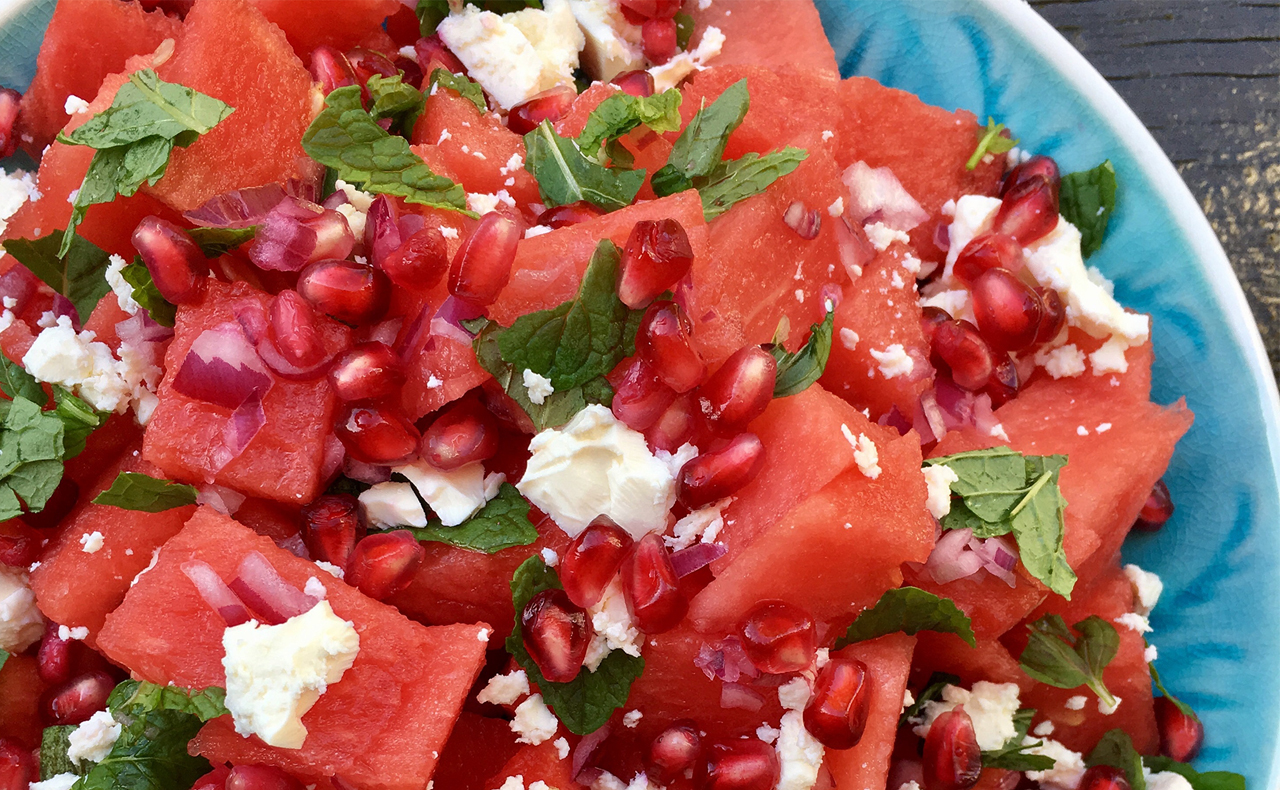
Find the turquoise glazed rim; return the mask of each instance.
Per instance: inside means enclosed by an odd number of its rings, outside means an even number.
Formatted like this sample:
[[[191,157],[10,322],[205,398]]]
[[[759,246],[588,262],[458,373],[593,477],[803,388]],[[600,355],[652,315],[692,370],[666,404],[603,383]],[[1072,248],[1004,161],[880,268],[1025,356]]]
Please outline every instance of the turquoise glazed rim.
[[[1123,191],[1105,245],[1090,261],[1114,281],[1122,303],[1152,315],[1157,358],[1153,373],[1153,397],[1165,403],[1184,396],[1197,419],[1178,449],[1166,478],[1178,507],[1173,519],[1160,533],[1136,536],[1125,545],[1125,559],[1161,574],[1166,589],[1152,620],[1161,670],[1170,688],[1195,707],[1206,725],[1207,741],[1197,767],[1242,772],[1252,788],[1280,788],[1280,674],[1274,669],[1280,654],[1280,507],[1280,403],[1271,369],[1245,298],[1214,233],[1171,163],[1139,120],[1088,62],[1022,0],[817,0],[844,76],[860,74],[917,94],[930,103],[996,117],[1016,131],[1025,149],[1054,156],[1066,172],[1112,160]],[[16,0],[0,8],[0,85],[24,90],[32,77],[38,48],[54,6],[53,0]]]

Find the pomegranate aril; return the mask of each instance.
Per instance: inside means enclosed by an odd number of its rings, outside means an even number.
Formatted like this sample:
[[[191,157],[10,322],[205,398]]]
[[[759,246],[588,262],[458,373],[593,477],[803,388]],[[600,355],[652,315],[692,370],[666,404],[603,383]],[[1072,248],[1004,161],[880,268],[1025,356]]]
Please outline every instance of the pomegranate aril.
[[[1174,507],[1169,490],[1163,479],[1157,481],[1140,511],[1137,519],[1134,524],[1134,528],[1143,531],[1151,532],[1158,531],[1171,517],[1174,511]]]
[[[608,375],[607,379],[615,391],[611,406],[614,416],[633,430],[644,431],[658,420],[675,399],[676,393],[660,380],[656,372],[639,357],[635,357],[623,367]]]
[[[425,558],[425,550],[408,530],[396,530],[389,532],[369,534],[357,542],[346,565],[344,581],[375,600],[383,600],[406,588],[414,579]]]
[[[777,363],[771,354],[758,346],[747,346],[733,353],[723,364],[695,393],[700,408],[711,431],[723,435],[733,433],[745,427],[764,412],[773,396],[777,372]]]
[[[683,393],[695,388],[706,376],[707,367],[694,347],[692,340],[692,324],[685,313],[675,302],[660,301],[652,304],[644,314],[635,340],[637,353],[667,385],[678,393]]]
[[[321,260],[307,266],[299,275],[297,291],[304,299],[321,312],[335,319],[351,325],[372,324],[384,316],[389,306],[391,287],[387,276],[369,265],[343,260]]]
[[[1044,314],[1044,307],[1038,293],[1008,270],[996,268],[985,271],[973,284],[971,294],[976,322],[984,338],[993,349],[1003,351],[1020,351],[1034,344],[1040,330]]]
[[[987,385],[983,390],[990,397],[993,408],[997,408],[1015,398],[1020,387],[1020,379],[1016,363],[1009,354],[1003,354],[995,365]]]
[[[367,342],[355,346],[338,358],[328,372],[329,381],[337,397],[344,401],[352,401],[378,398],[397,392],[405,382],[405,375],[399,357],[391,347],[381,342]]]
[[[685,719],[674,723],[656,736],[650,745],[645,761],[646,771],[650,779],[662,785],[668,785],[671,781],[696,765],[701,753],[701,740],[696,722]]]
[[[1096,765],[1086,770],[1078,785],[1076,790],[1131,790],[1131,786],[1124,772],[1117,768],[1106,765]]]
[[[806,730],[827,748],[840,750],[849,749],[858,744],[864,732],[870,708],[872,692],[867,666],[862,661],[833,657],[818,673],[811,698],[804,711],[803,718]]]
[[[677,25],[673,18],[651,18],[644,22],[641,29],[641,43],[643,52],[647,60],[656,65],[664,64],[677,52]]]
[[[691,393],[677,397],[671,404],[645,432],[646,441],[655,449],[660,449],[673,453],[682,445],[693,441],[699,425],[699,417],[696,411],[696,400]]]
[[[604,212],[592,204],[586,201],[577,201],[573,203],[547,209],[540,214],[537,219],[537,224],[555,229],[570,226],[591,220],[601,216]]]
[[[282,770],[273,766],[263,765],[238,765],[231,768],[225,782],[225,790],[303,790],[302,783]]]
[[[804,609],[779,600],[765,600],[753,606],[738,624],[737,635],[749,659],[760,671],[769,674],[782,674],[801,671],[813,663],[816,647],[816,635],[814,619]]]
[[[1039,330],[1035,339],[1035,344],[1043,344],[1051,341],[1059,335],[1066,325],[1066,309],[1061,297],[1056,290],[1041,287],[1035,289],[1041,300],[1044,309]]]
[[[620,0],[619,4],[624,9],[631,11],[643,19],[664,18],[673,18],[679,11],[682,5],[682,0]]]
[[[12,520],[6,525],[4,534],[0,534],[0,564],[25,569],[38,559],[44,540],[39,532],[19,520]]]
[[[71,679],[46,691],[42,698],[42,714],[47,725],[78,724],[88,719],[95,713],[105,709],[108,698],[116,683],[105,671],[92,671]]]
[[[0,790],[27,790],[30,784],[39,780],[38,764],[31,750],[26,748],[15,738],[0,736]]]
[[[645,97],[652,96],[655,92],[655,83],[652,74],[648,71],[643,69],[623,72],[615,76],[610,82],[621,89],[624,94],[639,97]]]
[[[921,327],[924,338],[927,344],[932,345],[935,333],[938,326],[952,320],[952,316],[944,310],[940,308],[931,306],[925,306],[921,308]]]
[[[687,274],[692,264],[693,252],[685,229],[674,218],[652,221],[647,220],[636,223],[629,236],[621,257],[618,293],[620,300],[633,309],[641,309],[662,293],[672,287]]]
[[[1015,185],[1003,195],[1001,205],[993,219],[993,231],[1010,235],[1020,244],[1025,246],[1049,234],[1057,224],[1059,207],[1057,188],[1043,176],[1032,176]]]
[[[49,620],[37,651],[37,667],[40,678],[47,684],[57,684],[65,682],[70,678],[72,670],[71,640],[59,638],[59,625]]]
[[[1008,234],[988,233],[977,236],[967,244],[959,254],[952,269],[956,277],[966,284],[973,283],[986,271],[995,268],[1000,268],[1015,272],[1019,271],[1024,265],[1022,246]]]
[[[346,56],[356,77],[357,83],[364,86],[372,76],[377,75],[389,78],[397,75],[398,71],[393,62],[385,56],[377,52],[361,47],[357,47],[347,51]]]
[[[418,39],[414,46],[416,58],[428,79],[432,68],[432,61],[449,71],[456,74],[467,74],[466,68],[447,47],[437,33],[430,36]]]
[[[484,215],[475,229],[459,248],[449,269],[448,288],[452,295],[476,307],[486,307],[495,301],[508,282],[520,237],[520,229],[516,223],[496,211]]]
[[[421,437],[416,427],[402,415],[388,407],[363,404],[350,404],[339,410],[334,430],[349,454],[357,460],[376,465],[388,465],[411,460],[417,453]]]
[[[1056,163],[1050,156],[1036,155],[1012,168],[1004,177],[999,196],[1004,197],[1011,189],[1032,178],[1039,177],[1048,181],[1057,194],[1060,184],[1060,172]]]
[[[226,781],[230,773],[230,768],[225,765],[220,765],[215,767],[208,773],[196,780],[191,790],[225,790]]]
[[[314,81],[320,84],[321,90],[326,96],[334,90],[338,88],[356,84],[356,76],[345,54],[330,45],[321,45],[312,51],[310,60],[309,69]]]
[[[976,327],[966,321],[953,321],[940,323],[935,329],[932,344],[933,352],[950,368],[953,379],[958,386],[970,391],[977,391],[987,384],[994,369],[996,361],[993,352]]]
[[[743,433],[735,437],[725,446],[716,450],[704,453],[688,461],[681,469],[677,479],[679,502],[692,511],[735,493],[747,485],[759,474],[764,462],[764,446],[755,434]]]
[[[357,543],[365,534],[365,527],[360,511],[358,500],[349,494],[323,495],[301,509],[303,540],[313,560],[327,562],[341,568],[345,568]]]
[[[166,300],[175,304],[190,303],[199,300],[208,271],[207,260],[198,245],[177,225],[155,216],[148,216],[139,223],[132,236],[132,242],[147,268],[157,289]]]
[[[21,95],[16,91],[6,88],[0,88],[0,159],[11,156],[15,153],[18,142],[18,119],[20,107]]]
[[[774,746],[755,739],[742,739],[710,745],[703,772],[705,778],[701,786],[707,790],[772,790],[778,783],[780,776],[780,763]]]
[[[971,718],[961,706],[938,716],[931,725],[924,742],[922,757],[924,790],[966,790],[977,783],[982,772],[982,757]]]
[[[684,618],[689,604],[679,586],[679,580],[672,565],[669,553],[661,537],[655,533],[649,533],[636,543],[634,549],[622,565],[623,588],[628,602],[640,630],[648,634],[663,633],[672,629]]]
[[[423,70],[416,61],[417,60],[398,54],[393,59],[393,64],[400,73],[402,77],[402,82],[415,88],[421,90],[424,78]]]
[[[577,97],[577,91],[568,86],[560,86],[546,91],[511,109],[508,115],[508,128],[517,134],[524,135],[538,127],[545,120],[554,124],[570,108]]]
[[[565,591],[571,601],[584,608],[592,606],[600,601],[606,589],[616,574],[634,543],[632,536],[605,516],[600,516],[570,542],[561,559],[558,571]]]
[[[496,418],[476,400],[466,399],[451,406],[434,421],[424,434],[421,449],[421,457],[434,467],[446,471],[456,469],[467,464],[489,459],[497,453],[499,442],[499,428]]]
[[[267,338],[288,363],[299,368],[306,368],[319,364],[326,357],[326,350],[316,324],[315,316],[310,306],[296,291],[286,290],[276,295],[271,301],[268,313]]]
[[[1161,696],[1155,699],[1154,704],[1156,721],[1160,739],[1160,754],[1180,762],[1189,762],[1198,755],[1204,740],[1204,726],[1197,716],[1185,712],[1168,697]]]
[[[590,621],[584,609],[574,604],[563,590],[543,590],[531,598],[520,613],[523,644],[545,678],[550,682],[563,683],[573,680],[581,670],[593,633]]]
[[[417,231],[383,258],[378,265],[396,285],[419,290],[428,290],[437,285],[448,269],[449,265],[447,245],[443,236],[438,228],[426,227]]]

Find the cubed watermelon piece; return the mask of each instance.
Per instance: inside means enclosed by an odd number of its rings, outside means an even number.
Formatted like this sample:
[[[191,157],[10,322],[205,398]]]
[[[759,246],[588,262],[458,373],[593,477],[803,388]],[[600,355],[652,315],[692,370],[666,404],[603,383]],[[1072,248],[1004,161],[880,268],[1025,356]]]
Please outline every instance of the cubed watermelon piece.
[[[868,668],[868,679],[871,684],[871,701],[865,730],[859,743],[849,750],[827,750],[824,762],[831,774],[837,788],[877,788],[885,785],[912,658],[916,645],[916,638],[899,633],[846,647],[834,656],[862,661]]]
[[[561,759],[553,741],[549,740],[536,746],[524,745],[516,752],[504,766],[480,786],[488,790],[496,790],[502,786],[508,777],[518,776],[523,778],[525,787],[534,782],[542,781],[549,787],[559,790],[587,790],[583,786],[574,781],[572,775],[572,759]]]
[[[0,670],[0,737],[15,738],[28,748],[35,749],[40,745],[43,728],[39,712],[39,701],[45,687],[39,676],[35,657],[26,655],[11,655]]]
[[[87,501],[109,487],[120,472],[135,472],[163,478],[161,471],[140,456],[140,441],[99,474],[94,484],[82,493],[83,504],[67,518],[58,536],[45,550],[31,580],[41,611],[50,619],[62,625],[88,627],[91,645],[107,615],[121,603],[135,578],[152,561],[154,552],[166,541],[179,532],[195,510],[194,505],[153,513],[133,511]],[[94,553],[86,553],[81,543],[82,536],[96,531],[103,535],[103,547]]]
[[[507,720],[482,716],[464,710],[455,723],[432,778],[435,787],[451,790],[488,790],[486,780],[497,773],[523,748],[517,742]]]
[[[426,628],[410,621],[393,608],[375,601],[207,506],[198,510],[182,531],[162,547],[156,567],[144,574],[119,608],[109,616],[99,638],[99,649],[139,677],[156,683],[195,687],[224,684],[222,636],[225,624],[181,571],[182,563],[195,559],[210,564],[224,580],[232,579],[247,553],[260,552],[286,581],[300,589],[312,578],[319,579],[336,614],[353,622],[360,636],[360,650],[352,667],[319,700],[303,719],[309,733],[301,750],[278,749],[236,734],[228,716],[209,723],[192,743],[191,750],[217,763],[267,763],[316,781],[335,776],[360,789],[421,790],[429,780],[468,691],[484,663],[484,648],[489,629],[485,624]]]
[[[293,52],[283,33],[246,0],[198,0],[185,18],[173,58],[157,71],[162,79],[184,85],[235,106],[235,112],[187,148],[175,148],[165,175],[149,192],[179,212],[198,207],[209,198],[234,189],[284,181],[289,178],[317,178],[320,167],[301,150],[301,137],[320,106],[309,72]]]
[[[1024,694],[1034,683],[1021,669],[1018,660],[1001,641],[990,639],[979,639],[975,647],[971,647],[959,637],[953,634],[923,631],[918,634],[918,643],[913,662],[911,686],[918,690],[923,688],[935,671],[960,677],[960,685],[967,687],[980,680],[996,683],[1015,683]]]
[[[407,379],[402,392],[402,403],[407,414],[413,419],[422,417],[461,397],[490,378],[490,374],[479,366],[472,346],[451,338],[437,335],[429,338],[407,369]]]
[[[539,200],[537,181],[524,167],[523,160],[525,153],[523,138],[511,131],[493,114],[480,112],[475,104],[440,85],[427,99],[426,106],[413,131],[413,143],[434,146],[468,192],[494,194],[504,190],[521,205]]]
[[[706,633],[727,630],[758,601],[779,598],[806,610],[819,622],[841,621],[865,606],[873,605],[887,589],[901,585],[900,563],[926,561],[934,542],[934,523],[925,510],[926,489],[920,472],[920,446],[915,436],[899,436],[896,430],[879,428],[858,414],[847,423],[853,435],[865,434],[877,445],[880,476],[873,481],[855,466],[840,473],[836,478],[759,534],[692,600],[690,615],[695,626]]]
[[[143,432],[131,412],[124,414],[112,414],[103,425],[87,437],[85,451],[64,463],[64,476],[77,484],[81,490],[82,495],[89,491],[104,469],[113,466],[128,449],[135,449],[140,446]]]
[[[275,501],[249,496],[232,514],[235,520],[259,534],[270,538],[278,545],[283,545],[287,541],[300,537],[302,521],[300,509]]]
[[[993,639],[1006,632],[1019,620],[1044,600],[1049,592],[1040,582],[1031,577],[1020,564],[1015,575],[1015,586],[1011,588],[1003,581],[986,573],[977,578],[965,578],[938,585],[926,571],[905,570],[907,583],[951,599],[970,617],[974,631],[979,639]]]
[[[811,70],[835,76],[839,73],[834,51],[824,31],[816,5],[812,0],[791,0],[785,3],[774,0],[735,0],[725,3],[691,3],[686,10],[695,19],[695,46],[709,25],[718,28],[726,38],[721,53],[711,61],[712,66],[743,65],[762,66],[782,71]]]
[[[170,477],[198,483],[210,480],[242,492],[302,505],[320,494],[320,471],[326,437],[330,432],[336,399],[326,379],[291,381],[278,378],[262,400],[267,422],[239,456],[219,470],[212,456],[223,445],[222,432],[232,410],[189,398],[173,390],[172,382],[194,340],[205,330],[226,322],[234,322],[236,303],[267,306],[270,297],[242,282],[227,285],[210,279],[203,299],[199,303],[178,307],[176,333],[164,360],[166,373],[158,392],[159,402],[145,433],[144,456]],[[319,325],[327,347],[332,351],[349,344],[350,329],[326,319]]]
[[[67,97],[73,95],[90,102],[108,74],[121,71],[130,57],[152,53],[164,39],[177,37],[181,23],[157,10],[145,11],[142,4],[117,0],[79,0],[57,5],[42,40],[34,78],[23,98],[21,107],[22,129],[21,144],[36,159],[70,119],[64,108]]]
[[[375,30],[380,28],[384,20],[402,6],[395,0],[327,0],[319,4],[298,3],[293,0],[253,0],[253,4],[266,18],[282,30],[299,58],[307,63],[312,50],[321,45],[328,45],[344,51],[350,49]]]

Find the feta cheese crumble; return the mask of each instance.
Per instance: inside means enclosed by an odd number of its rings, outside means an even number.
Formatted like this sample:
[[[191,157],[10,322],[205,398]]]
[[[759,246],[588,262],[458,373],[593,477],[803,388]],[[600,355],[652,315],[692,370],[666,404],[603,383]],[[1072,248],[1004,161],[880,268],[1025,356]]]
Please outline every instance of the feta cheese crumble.
[[[1064,707],[1069,710],[1082,710],[1088,699],[1083,695],[1076,695],[1067,699],[1064,704]]]
[[[873,222],[864,227],[868,239],[877,251],[885,251],[894,241],[906,244],[910,244],[910,237],[904,232],[889,226],[881,222]]]
[[[536,405],[543,405],[546,399],[555,392],[550,379],[526,368],[522,373],[522,380],[531,402]]]
[[[378,527],[399,527],[404,526],[425,527],[427,523],[426,514],[411,485],[407,483],[388,481],[374,485],[360,494],[358,498],[370,525]]]
[[[842,424],[840,430],[853,449],[855,462],[863,475],[873,480],[878,478],[882,470],[878,463],[878,451],[873,441],[862,432],[856,438],[846,424]]]
[[[923,472],[927,487],[927,508],[935,518],[940,519],[949,514],[951,506],[951,493],[950,484],[959,480],[957,473],[945,464],[938,464],[924,467]]]
[[[929,701],[924,704],[922,723],[915,727],[916,734],[924,738],[935,718],[962,705],[973,722],[976,740],[983,751],[996,750],[1017,734],[1013,718],[1019,708],[1019,690],[1016,684],[998,684],[979,680],[968,690],[950,684],[943,688],[941,701]]]
[[[123,277],[121,272],[129,264],[121,256],[113,254],[109,259],[109,264],[104,276],[116,296],[117,302],[120,309],[132,315],[137,313],[142,307],[133,299],[133,288]]]
[[[643,716],[642,712],[638,710],[631,710],[624,714],[622,720],[625,727],[633,729],[638,726],[639,722]]]
[[[80,537],[79,542],[82,547],[82,551],[89,554],[95,553],[102,549],[104,544],[104,537],[100,531],[94,531],[90,533],[85,533]]]
[[[901,376],[908,376],[914,371],[914,362],[910,355],[906,352],[902,344],[890,344],[883,350],[871,349],[869,353],[877,361],[880,372],[887,379],[892,379]]]
[[[618,3],[610,0],[569,0],[572,12],[584,37],[584,45],[581,55],[582,68],[592,79],[608,82],[622,72],[643,68],[645,62],[641,45],[641,27],[629,23],[622,13]]]
[[[664,64],[650,68],[649,72],[654,77],[655,93],[660,93],[676,86],[687,76],[706,67],[708,62],[720,54],[726,40],[725,34],[717,27],[708,26],[703,32],[697,46],[690,51],[680,52],[673,56]]]
[[[510,724],[510,728],[517,736],[517,742],[536,746],[548,740],[555,735],[559,723],[555,716],[545,704],[541,694],[533,694],[516,708],[514,717]]]
[[[17,169],[10,174],[0,168],[0,233],[3,233],[7,225],[7,220],[11,217],[28,201],[36,203],[42,196],[37,188],[33,175]],[[4,253],[0,247],[0,258]]]
[[[592,672],[596,671],[609,652],[616,649],[635,657],[640,657],[644,638],[629,610],[619,577],[615,577],[606,588],[600,601],[587,609],[587,614],[591,619],[593,633],[583,664]]]
[[[1158,575],[1147,571],[1135,564],[1126,564],[1123,569],[1134,590],[1135,598],[1135,611],[1142,616],[1149,616],[1157,604],[1163,590],[1163,583]]]
[[[162,370],[152,362],[151,355],[125,344],[120,345],[120,360],[114,357],[109,346],[96,340],[96,334],[91,331],[75,332],[69,316],[58,316],[55,321],[40,332],[22,359],[22,366],[39,381],[62,385],[72,390],[97,410],[122,413],[132,405],[139,423],[145,425],[157,402],[154,392],[163,374]]]
[[[96,712],[87,720],[79,724],[68,736],[68,745],[67,756],[76,767],[84,760],[96,763],[107,757],[122,731],[122,725],[115,721],[111,714],[106,710]]]
[[[850,328],[845,327],[840,329],[839,336],[841,344],[848,350],[854,350],[860,339],[859,335]]]
[[[473,462],[453,470],[445,471],[437,469],[425,461],[419,461],[413,464],[393,468],[393,472],[399,473],[409,480],[413,487],[440,520],[443,526],[450,527],[460,525],[482,508],[488,500],[485,482],[485,471],[481,462]]]
[[[519,698],[530,693],[530,687],[526,672],[520,668],[505,674],[494,676],[477,695],[477,702],[501,705],[507,705],[515,703]]]
[[[74,773],[61,773],[53,776],[46,780],[29,783],[29,790],[70,790],[81,777]]]
[[[340,191],[346,196],[347,202],[340,205],[335,209],[346,219],[348,225],[356,239],[363,239],[368,212],[374,199],[373,195],[358,188],[338,178],[335,182],[335,190]]]
[[[672,535],[663,537],[670,550],[675,551],[687,548],[697,542],[708,543],[715,542],[724,526],[723,510],[732,502],[732,498],[727,498],[689,513],[677,521],[672,530]]]
[[[1054,348],[1048,348],[1037,351],[1034,358],[1035,362],[1043,367],[1055,379],[1075,377],[1085,373],[1085,355],[1075,344],[1067,344]]]
[[[1064,790],[1074,790],[1079,784],[1085,772],[1086,768],[1082,754],[1068,748],[1059,742],[1048,739],[1043,740],[1039,746],[1029,746],[1038,740],[1027,735],[1022,742],[1030,747],[1023,753],[1048,757],[1055,761],[1053,768],[1042,771],[1026,771],[1027,778],[1038,783],[1043,787],[1060,788]]]
[[[89,633],[89,629],[84,626],[69,627],[65,625],[59,625],[58,632],[58,638],[63,641],[73,640],[82,641],[88,637]]]

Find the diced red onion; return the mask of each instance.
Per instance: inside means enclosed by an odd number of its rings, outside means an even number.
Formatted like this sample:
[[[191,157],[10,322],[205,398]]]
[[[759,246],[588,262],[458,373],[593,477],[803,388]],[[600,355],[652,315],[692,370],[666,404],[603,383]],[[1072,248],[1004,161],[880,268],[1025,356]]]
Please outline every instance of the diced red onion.
[[[926,564],[926,569],[936,583],[943,584],[973,575],[983,567],[983,559],[967,548],[972,535],[972,529],[959,529],[945,532],[935,545]]]
[[[920,397],[920,408],[915,418],[914,426],[920,435],[922,444],[927,444],[938,441],[946,434],[946,420],[938,404],[934,388],[922,393]]]
[[[397,223],[401,240],[406,240],[413,235],[424,228],[426,224],[426,218],[419,214],[412,212],[408,212],[401,215]]]
[[[277,541],[277,546],[302,559],[310,560],[311,557],[308,549],[300,534],[296,533]]]
[[[759,677],[760,673],[747,656],[736,636],[729,635],[711,645],[703,643],[693,663],[710,679],[718,679],[728,682],[737,682],[740,678],[745,677],[753,679]]]
[[[247,301],[233,305],[232,311],[250,343],[255,344],[259,343],[266,335],[268,324],[266,313],[262,305],[255,300]]]
[[[898,431],[900,435],[906,435],[913,427],[912,422],[905,417],[896,405],[891,407],[890,411],[882,415],[877,421],[879,425],[883,426],[892,427]]]
[[[409,363],[423,348],[429,338],[432,319],[432,312],[429,306],[425,306],[414,319],[402,327],[395,344],[394,349],[402,363]]]
[[[843,172],[842,179],[849,190],[851,200],[847,210],[848,215],[857,223],[864,224],[869,221],[881,222],[891,228],[905,232],[909,231],[928,219],[929,215],[907,191],[888,167],[873,168],[858,160]]]
[[[135,346],[145,343],[156,343],[166,341],[172,338],[175,333],[173,327],[166,327],[153,321],[145,310],[141,310],[123,321],[117,323],[115,328],[117,336],[123,342]]]
[[[231,409],[237,409],[254,394],[260,398],[272,387],[272,379],[238,322],[227,322],[205,330],[197,337],[182,362],[172,384],[174,390],[185,396]]]
[[[812,240],[818,236],[821,226],[821,217],[817,210],[807,210],[803,202],[794,200],[785,211],[783,217],[784,222],[803,239]]]
[[[336,211],[297,198],[287,197],[279,202],[263,219],[259,230],[249,250],[250,260],[263,270],[298,271],[314,261],[327,258],[345,259],[353,250],[355,241],[345,217]]]
[[[672,553],[670,559],[677,576],[684,577],[708,565],[715,560],[727,553],[727,548],[721,543],[698,543]]]
[[[285,379],[296,381],[303,381],[315,379],[326,373],[333,359],[334,354],[327,354],[316,363],[310,366],[302,367],[295,365],[279,352],[269,336],[263,336],[256,345],[256,351],[264,363],[276,374]]]
[[[60,293],[54,292],[51,310],[54,315],[58,317],[65,316],[69,318],[74,329],[78,332],[82,329],[81,318],[76,308],[70,299]]]
[[[584,736],[573,750],[571,765],[571,774],[575,777],[575,781],[581,781],[580,776],[594,753],[607,738],[611,731],[611,725],[607,723],[594,732]]]
[[[255,551],[246,556],[239,566],[236,577],[227,585],[242,601],[268,624],[278,624],[310,610],[318,601],[285,581],[267,559],[260,553]]]
[[[0,297],[13,299],[17,302],[11,311],[16,315],[21,315],[31,297],[35,295],[39,287],[39,279],[24,266],[16,265],[0,276]]]
[[[197,226],[224,228],[245,228],[259,224],[274,207],[287,197],[294,197],[313,202],[316,196],[313,184],[290,178],[285,184],[276,183],[236,190],[216,196],[197,208],[183,213],[186,219]]]
[[[342,466],[344,475],[353,480],[373,485],[391,480],[391,467],[368,464],[347,456]]]
[[[429,334],[440,337],[449,339],[464,345],[471,345],[473,338],[465,330],[442,318],[433,318],[430,324]]]
[[[851,279],[855,279],[861,276],[863,268],[875,258],[876,251],[861,229],[852,227],[846,218],[840,217],[833,222],[838,254],[842,265]]]
[[[985,539],[971,538],[967,544],[972,553],[979,557],[984,570],[1003,581],[1011,587],[1015,587],[1016,579],[1013,571],[1017,564],[1018,556],[1014,550],[1006,543],[1004,537],[994,537]]]
[[[248,497],[229,488],[213,484],[208,484],[200,487],[197,497],[197,504],[210,506],[224,515],[233,516]]]
[[[228,586],[211,566],[199,560],[189,560],[180,566],[181,571],[190,579],[205,602],[222,617],[227,626],[235,626],[251,620],[251,616],[246,606],[241,600]]]
[[[961,388],[945,376],[939,376],[935,383],[936,401],[943,415],[945,424],[948,431],[974,425],[975,403],[975,395]]]
[[[383,321],[369,328],[366,335],[361,339],[365,342],[380,342],[389,346],[394,346],[397,337],[404,323],[403,317],[395,317]]]
[[[984,392],[975,396],[972,414],[975,429],[984,436],[989,436],[993,435],[992,431],[1000,425],[999,420],[995,417],[989,395]]]
[[[373,201],[366,215],[363,238],[364,249],[371,263],[380,268],[387,257],[401,245],[402,237],[399,226],[399,211],[394,199],[384,194],[379,194]]]
[[[935,228],[933,239],[934,244],[940,251],[945,252],[949,251],[950,246],[949,225],[945,223],[939,223]]]
[[[213,450],[211,456],[211,464],[215,473],[240,456],[266,423],[266,416],[259,393],[253,393],[232,413],[224,427],[222,434],[222,444]]]
[[[336,190],[327,197],[321,204],[324,208],[337,210],[339,206],[350,204],[350,202],[344,190]]]
[[[760,710],[765,702],[763,696],[750,687],[737,683],[725,682],[722,687],[720,706],[726,709],[741,709],[753,712]]]
[[[844,296],[842,287],[835,283],[826,283],[819,289],[819,302],[824,314],[829,310],[833,311],[838,308],[843,300]]]
[[[342,469],[345,456],[345,448],[335,434],[331,433],[326,436],[324,445],[320,475],[321,481],[326,484],[332,481]]]

